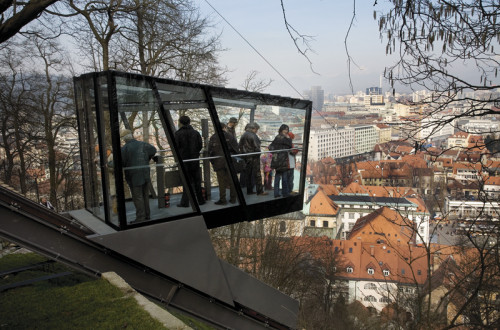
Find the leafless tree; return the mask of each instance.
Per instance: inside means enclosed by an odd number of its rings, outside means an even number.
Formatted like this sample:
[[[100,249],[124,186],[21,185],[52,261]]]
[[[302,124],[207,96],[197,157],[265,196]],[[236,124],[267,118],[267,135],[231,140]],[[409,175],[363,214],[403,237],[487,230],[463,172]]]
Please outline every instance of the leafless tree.
[[[257,77],[259,73],[258,71],[252,70],[253,71],[249,72],[244,81],[242,85],[242,87],[244,90],[261,93],[266,91],[265,90],[272,84],[273,80],[272,79],[264,80]]]
[[[13,1],[2,1],[0,7],[0,12],[1,16],[0,23],[0,43],[7,41],[15,35],[24,27],[34,20],[38,19],[43,12],[50,6],[59,0],[31,0],[23,2]]]
[[[32,83],[33,91],[33,102],[37,116],[41,121],[41,139],[47,148],[47,161],[50,179],[50,201],[56,205],[57,201],[57,191],[62,179],[57,162],[57,140],[62,129],[72,127],[74,127],[76,119],[73,109],[71,81],[64,73],[68,67],[64,60],[63,52],[59,45],[53,40],[42,40],[38,38],[31,38],[28,42],[34,46],[31,56],[34,65],[40,64],[41,71],[35,73],[35,78]]]
[[[498,84],[498,76],[499,58],[498,47],[500,39],[497,18],[500,7],[497,1],[468,1],[457,0],[436,2],[420,1],[390,1],[391,6],[387,12],[374,14],[378,20],[381,38],[386,40],[386,53],[391,54],[397,53],[399,59],[393,66],[386,68],[384,75],[394,88],[401,85],[414,89],[424,89],[429,91],[428,95],[418,103],[424,110],[423,117],[431,119],[427,125],[435,130],[448,124],[454,124],[455,119],[481,117],[497,113],[493,108],[499,101],[500,94],[494,92]],[[461,103],[465,109],[461,112],[446,115],[444,111],[455,104]],[[416,127],[418,133],[423,127]]]
[[[68,3],[69,9],[78,14],[78,16],[83,18],[85,23],[76,20],[76,28],[78,32],[74,34],[76,38],[80,39],[89,33],[82,34],[81,32],[90,31],[94,40],[98,42],[99,48],[93,48],[98,51],[100,55],[99,57],[94,55],[95,65],[102,70],[108,70],[110,67],[110,59],[112,55],[111,44],[115,36],[119,33],[121,28],[120,24],[120,20],[124,15],[133,11],[136,9],[135,4],[122,0],[114,0],[107,2],[91,2],[70,0]]]
[[[4,157],[2,161],[2,178],[6,183],[10,184],[14,183],[12,179],[17,178],[16,183],[19,187],[22,193],[26,193],[26,182],[25,177],[29,159],[27,157],[28,151],[36,137],[36,131],[29,128],[37,125],[36,117],[32,115],[31,111],[34,104],[30,98],[32,92],[29,75],[23,71],[22,65],[26,58],[22,53],[20,54],[16,44],[9,42],[9,47],[4,48],[0,60],[2,64],[2,68],[0,76],[0,123],[1,145],[3,149]]]
[[[326,238],[307,238],[297,237],[298,225],[293,223],[287,223],[278,217],[277,218],[261,220],[250,224],[245,223],[222,227],[212,231],[212,240],[219,256],[229,262],[246,271],[260,280],[299,300],[301,304],[300,324],[308,327],[325,321],[332,320],[333,306],[337,297],[335,290],[337,284],[336,270],[339,263],[339,259],[332,249],[330,240]]]

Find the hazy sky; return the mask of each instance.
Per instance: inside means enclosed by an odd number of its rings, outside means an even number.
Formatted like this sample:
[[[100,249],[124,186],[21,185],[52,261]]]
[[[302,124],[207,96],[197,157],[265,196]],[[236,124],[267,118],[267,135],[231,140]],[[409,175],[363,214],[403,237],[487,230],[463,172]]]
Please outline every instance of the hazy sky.
[[[326,0],[284,0],[288,23],[302,34],[315,37],[310,46],[316,53],[308,53],[316,74],[311,71],[309,63],[296,49],[285,27],[280,0],[197,0],[203,14],[210,16],[222,33],[221,40],[222,46],[228,50],[222,54],[220,61],[230,69],[228,87],[241,89],[245,78],[252,69],[258,71],[261,79],[273,79],[273,83],[266,92],[285,96],[300,97],[294,89],[301,93],[312,86],[322,86],[326,93],[341,94],[350,93],[346,52],[344,42],[354,9],[353,1],[347,0],[330,1]],[[390,65],[394,60],[385,55],[385,44],[380,41],[377,22],[373,17],[374,10],[381,9],[380,5],[373,7],[373,0],[356,2],[356,17],[347,42],[349,52],[358,66],[351,65],[351,74],[355,92],[373,86],[379,86],[380,78],[385,66]],[[244,41],[210,6],[214,7],[231,25],[291,83],[292,87]],[[382,86],[386,92],[388,85],[382,80]]]

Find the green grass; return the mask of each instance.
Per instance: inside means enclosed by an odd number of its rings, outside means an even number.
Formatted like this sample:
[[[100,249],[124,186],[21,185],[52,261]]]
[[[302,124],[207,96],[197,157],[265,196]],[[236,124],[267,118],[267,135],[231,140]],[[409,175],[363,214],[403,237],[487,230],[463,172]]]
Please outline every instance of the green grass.
[[[171,314],[193,329],[198,330],[213,330],[216,329],[200,321],[189,316],[172,311],[171,310]]]
[[[38,282],[28,286],[8,290],[0,293],[0,328],[7,329],[150,329],[164,329],[163,325],[154,319],[138,305],[133,297],[127,297],[117,288],[105,280],[97,279],[75,272],[71,275],[51,280]],[[69,270],[62,264],[54,263],[49,267],[27,271],[14,275],[8,275],[0,279],[0,286],[50,274]],[[29,254],[11,254],[0,258],[0,271],[21,267],[47,260],[45,258],[30,252]]]

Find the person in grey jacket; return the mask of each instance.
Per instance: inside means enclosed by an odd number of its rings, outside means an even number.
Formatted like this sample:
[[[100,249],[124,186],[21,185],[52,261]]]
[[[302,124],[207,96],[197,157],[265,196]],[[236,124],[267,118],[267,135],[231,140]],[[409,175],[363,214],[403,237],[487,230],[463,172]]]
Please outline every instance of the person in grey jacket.
[[[124,167],[125,178],[130,188],[134,205],[136,209],[136,221],[150,220],[149,192],[150,176],[150,170],[149,163],[156,153],[156,148],[150,144],[146,142],[135,140],[130,130],[123,130],[120,135],[125,142],[125,144],[121,149],[122,163],[123,169]]]
[[[217,157],[210,160],[213,168],[216,173],[219,186],[219,200],[213,203],[217,205],[223,205],[227,204],[226,195],[226,190],[228,186],[230,189],[230,203],[233,204],[236,202],[236,192],[234,186],[231,182],[230,174],[224,156],[222,146],[217,134],[213,134],[209,139],[208,150],[209,157]],[[229,153],[232,155],[238,154],[238,143],[232,134],[228,132],[228,128],[226,124],[221,123],[221,127],[223,131],[223,135],[227,145]]]
[[[264,191],[262,178],[260,168],[260,158],[261,142],[256,133],[260,127],[257,123],[251,123],[247,125],[246,129],[239,142],[239,149],[242,154],[257,153],[252,155],[243,155],[246,163],[245,172],[245,179],[248,195],[257,193],[257,195],[268,195],[268,193]],[[256,192],[253,191],[253,181],[255,182]]]

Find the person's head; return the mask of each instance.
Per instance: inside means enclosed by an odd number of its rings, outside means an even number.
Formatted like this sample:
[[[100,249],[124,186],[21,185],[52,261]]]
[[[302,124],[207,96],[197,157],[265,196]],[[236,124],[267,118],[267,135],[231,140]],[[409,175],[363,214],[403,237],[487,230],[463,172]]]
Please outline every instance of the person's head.
[[[251,123],[251,128],[255,134],[260,128],[260,125],[255,122]]]
[[[289,131],[288,136],[291,137],[289,138],[293,140],[295,137],[294,133],[290,132]]]
[[[226,124],[222,123],[221,124],[221,129],[224,131],[226,131],[228,126]]]
[[[120,137],[125,141],[133,140],[134,138],[132,132],[128,129],[123,129],[120,133]]]
[[[44,197],[41,197],[40,203],[41,202],[42,203],[46,203],[47,201],[48,200]]]
[[[285,124],[282,124],[279,129],[279,134],[286,135],[288,134],[289,130],[289,126]]]
[[[238,123],[238,122],[237,118],[233,117],[232,116],[229,120],[228,125],[227,123],[228,127],[232,128],[236,126]]]
[[[190,118],[187,116],[181,116],[178,121],[179,121],[179,125],[181,126],[185,126],[190,124]]]

